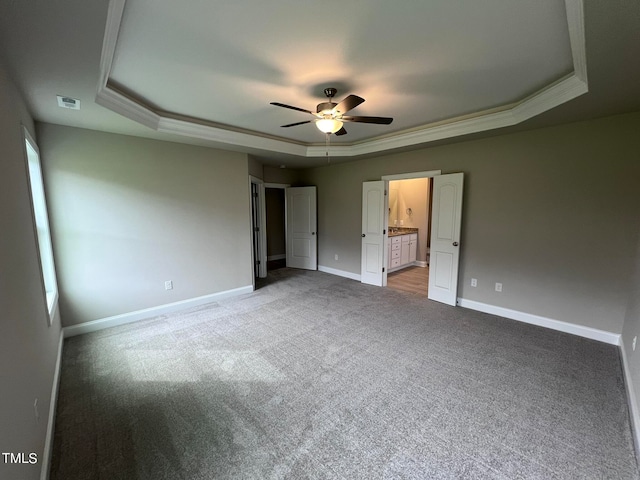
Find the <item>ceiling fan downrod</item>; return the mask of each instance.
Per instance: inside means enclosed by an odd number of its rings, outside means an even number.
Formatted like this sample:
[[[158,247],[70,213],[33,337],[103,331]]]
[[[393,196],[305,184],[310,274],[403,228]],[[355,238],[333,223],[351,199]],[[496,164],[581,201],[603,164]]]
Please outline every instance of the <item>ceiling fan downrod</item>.
[[[323,102],[317,105],[317,113],[322,114],[329,117],[324,118],[333,118],[332,111],[337,104],[331,101],[333,97],[337,93],[337,89],[332,87],[324,88],[324,94],[329,98],[329,102]]]

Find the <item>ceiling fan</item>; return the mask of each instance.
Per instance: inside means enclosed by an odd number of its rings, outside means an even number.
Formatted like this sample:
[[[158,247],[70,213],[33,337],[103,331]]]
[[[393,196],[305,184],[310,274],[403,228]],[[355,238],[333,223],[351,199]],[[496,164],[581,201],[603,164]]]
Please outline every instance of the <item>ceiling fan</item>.
[[[338,91],[334,88],[327,88],[323,91],[330,101],[318,104],[315,112],[305,109],[276,102],[272,102],[269,104],[281,107],[308,113],[318,118],[314,120],[310,120],[284,125],[281,126],[285,128],[314,122],[319,130],[326,134],[345,135],[347,132],[343,125],[344,122],[354,122],[380,124],[389,125],[394,118],[386,117],[360,116],[351,116],[345,115],[345,113],[363,103],[364,99],[355,95],[349,95],[339,103],[332,102],[333,98]]]

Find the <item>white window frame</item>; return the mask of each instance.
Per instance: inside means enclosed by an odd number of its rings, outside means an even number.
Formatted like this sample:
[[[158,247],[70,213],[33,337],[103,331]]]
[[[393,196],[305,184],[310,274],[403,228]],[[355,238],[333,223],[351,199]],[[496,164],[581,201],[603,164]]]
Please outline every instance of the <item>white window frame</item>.
[[[28,176],[33,227],[37,240],[37,251],[40,268],[41,280],[48,316],[48,324],[52,325],[58,302],[58,292],[52,246],[45,192],[38,146],[26,127],[23,126],[25,163]]]

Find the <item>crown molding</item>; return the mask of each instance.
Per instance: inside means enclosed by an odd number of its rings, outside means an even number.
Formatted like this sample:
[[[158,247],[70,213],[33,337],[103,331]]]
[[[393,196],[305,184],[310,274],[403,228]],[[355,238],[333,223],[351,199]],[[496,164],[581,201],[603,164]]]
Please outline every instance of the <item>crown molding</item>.
[[[145,106],[134,101],[113,88],[107,83],[103,88],[99,88],[95,98],[96,103],[112,111],[143,125],[158,131],[161,117],[153,111]]]
[[[125,4],[125,0],[110,0],[108,7],[107,17],[101,55],[100,66],[100,71],[98,87],[98,93],[107,85],[117,44],[118,36],[122,20]]]
[[[348,145],[343,144],[331,146],[331,157],[355,157],[424,144],[439,140],[515,125],[560,105],[588,92],[584,23],[584,11],[583,0],[564,0],[573,62],[573,73],[520,101],[499,110],[494,109],[476,113],[472,116],[424,126],[406,131],[375,138]],[[109,78],[126,0],[110,0],[103,44],[99,80],[95,102],[110,110],[159,132],[210,141],[219,144],[304,157],[321,157],[326,155],[326,147],[322,145],[311,145],[260,135],[253,132],[210,125],[194,120],[172,118],[170,113],[155,111],[147,105],[123,94],[109,82]]]
[[[198,123],[166,117],[160,117],[156,130],[162,133],[173,134],[207,140],[224,144],[239,145],[243,147],[252,148],[274,152],[299,156],[306,156],[307,147],[304,145],[257,135],[220,128]]]
[[[586,40],[585,40],[584,17],[584,7],[583,0],[565,0],[565,4],[571,48],[573,60],[574,72],[577,78],[587,84]]]

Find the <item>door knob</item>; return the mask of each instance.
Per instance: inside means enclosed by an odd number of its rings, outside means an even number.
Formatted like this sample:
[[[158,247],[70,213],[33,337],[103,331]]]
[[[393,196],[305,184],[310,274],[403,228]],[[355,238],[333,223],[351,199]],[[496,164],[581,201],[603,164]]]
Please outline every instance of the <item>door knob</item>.
[[[453,246],[457,246],[456,247],[460,244],[457,242],[453,242]]]
[[[364,238],[366,235],[363,233],[361,236]]]

